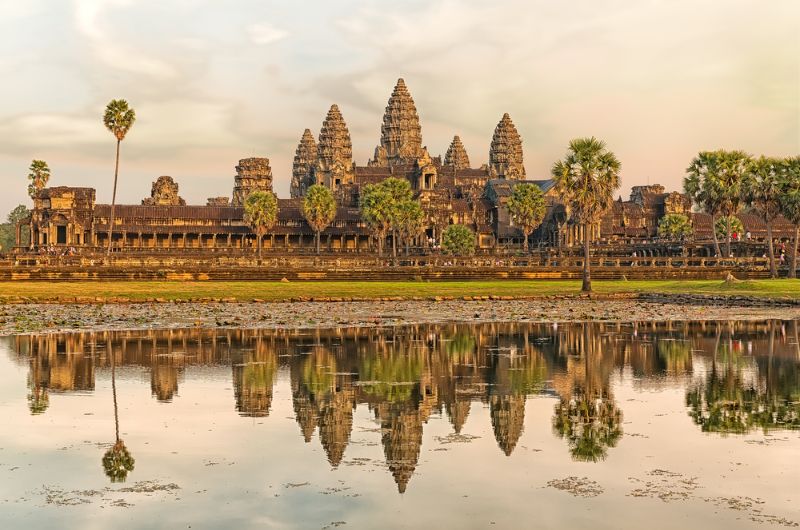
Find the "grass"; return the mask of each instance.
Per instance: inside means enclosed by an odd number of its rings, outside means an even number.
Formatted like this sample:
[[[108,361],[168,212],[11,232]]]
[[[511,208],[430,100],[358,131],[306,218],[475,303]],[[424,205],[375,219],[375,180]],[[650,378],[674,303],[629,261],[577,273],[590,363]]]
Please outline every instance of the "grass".
[[[422,282],[418,281],[392,282],[273,282],[263,281],[197,282],[163,281],[65,282],[28,281],[0,282],[0,301],[23,297],[33,301],[54,300],[63,297],[113,297],[140,300],[159,298],[170,300],[182,300],[204,298],[233,298],[244,301],[259,299],[270,301],[304,297],[338,297],[342,298],[415,297],[512,296],[519,297],[576,294],[580,292],[580,281],[566,280],[493,280],[489,281]],[[800,298],[800,280],[751,280],[728,284],[719,280],[656,280],[652,281],[594,281],[593,286],[596,293],[686,293],[742,295],[777,298]]]

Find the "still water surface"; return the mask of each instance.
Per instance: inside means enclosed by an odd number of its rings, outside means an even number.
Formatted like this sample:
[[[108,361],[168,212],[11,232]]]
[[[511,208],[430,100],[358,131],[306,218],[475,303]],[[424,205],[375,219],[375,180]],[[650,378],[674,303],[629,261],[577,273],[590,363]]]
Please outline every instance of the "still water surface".
[[[411,528],[423,525],[444,528],[786,528],[800,523],[800,355],[795,321],[607,324],[458,324],[319,330],[176,330],[24,335],[0,339],[0,528],[160,528],[279,527]]]

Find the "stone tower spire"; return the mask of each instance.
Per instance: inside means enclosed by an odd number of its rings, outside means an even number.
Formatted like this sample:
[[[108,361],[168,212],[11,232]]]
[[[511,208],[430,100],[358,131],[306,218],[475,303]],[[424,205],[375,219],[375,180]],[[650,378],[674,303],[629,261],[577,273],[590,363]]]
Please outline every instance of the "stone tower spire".
[[[444,161],[444,165],[453,167],[456,169],[468,169],[470,165],[468,156],[460,137],[455,135],[445,155]]]
[[[349,131],[338,107],[335,103],[328,112],[319,135],[319,141],[317,149],[317,162],[315,168],[315,181],[325,185],[333,190],[337,189],[340,185],[352,182],[354,175],[352,157],[352,146]]]
[[[489,168],[493,177],[521,180],[525,178],[525,172],[523,161],[522,141],[508,113],[505,113],[495,129],[491,144],[489,155]]]
[[[314,180],[313,170],[317,160],[317,146],[310,129],[305,129],[297,148],[294,159],[292,173],[292,178],[290,190],[290,196],[293,198],[304,196],[307,189],[315,183]]]
[[[399,78],[386,107],[381,128],[381,137],[380,146],[385,150],[389,165],[411,162],[422,155],[422,147],[421,128],[416,107],[403,79]]]
[[[232,201],[232,205],[240,207],[244,204],[244,201],[248,195],[254,191],[263,191],[272,192],[273,187],[272,178],[272,174],[268,158],[247,158],[239,160],[239,165],[236,166],[236,173]]]

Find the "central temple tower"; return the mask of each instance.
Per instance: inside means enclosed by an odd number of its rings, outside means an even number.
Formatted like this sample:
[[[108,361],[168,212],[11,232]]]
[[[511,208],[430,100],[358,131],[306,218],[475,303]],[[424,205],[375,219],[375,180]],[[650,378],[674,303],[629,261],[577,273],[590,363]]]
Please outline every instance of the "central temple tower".
[[[423,155],[423,150],[419,117],[413,100],[403,79],[399,78],[387,103],[383,119],[380,144],[375,151],[375,156],[370,165],[385,167],[412,163]]]

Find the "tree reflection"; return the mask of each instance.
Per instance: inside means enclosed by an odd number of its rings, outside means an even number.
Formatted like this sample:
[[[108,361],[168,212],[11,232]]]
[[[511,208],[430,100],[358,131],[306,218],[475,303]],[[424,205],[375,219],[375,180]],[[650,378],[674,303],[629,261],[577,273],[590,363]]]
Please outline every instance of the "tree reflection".
[[[582,341],[578,340],[572,353],[582,357],[583,367],[578,363],[571,363],[567,373],[569,384],[567,392],[561,395],[559,402],[556,406],[552,424],[555,433],[567,441],[572,458],[577,461],[590,462],[597,462],[605,459],[609,448],[615,447],[622,435],[622,413],[616,405],[610,386],[610,366],[608,360],[611,356],[601,354],[601,339],[597,330],[587,323],[582,323]],[[571,339],[581,339],[579,335]]]
[[[119,420],[116,387],[116,370],[115,351],[110,350],[112,381],[112,392],[114,409],[115,431],[115,442],[113,446],[106,451],[102,459],[102,465],[105,473],[112,483],[123,482],[125,481],[129,472],[133,471],[135,463],[134,459],[122,440],[119,435]]]
[[[769,323],[766,354],[754,358],[743,354],[740,342],[729,336],[725,341],[717,340],[710,369],[703,379],[690,386],[686,393],[686,402],[690,416],[703,432],[711,432],[725,434],[743,434],[759,429],[765,432],[776,429],[800,429],[800,366],[796,355],[792,357],[775,355],[776,334],[785,332],[785,325],[773,321]],[[796,334],[797,323],[791,324]]]

